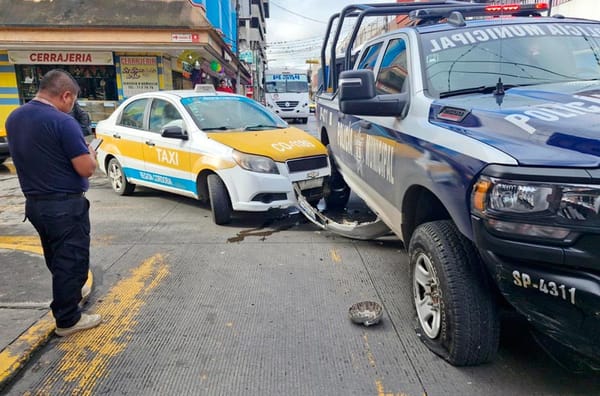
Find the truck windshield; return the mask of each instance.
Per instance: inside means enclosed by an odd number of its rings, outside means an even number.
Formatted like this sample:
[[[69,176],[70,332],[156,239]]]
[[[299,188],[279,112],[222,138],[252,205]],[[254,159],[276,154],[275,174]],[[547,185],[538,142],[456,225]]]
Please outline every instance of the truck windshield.
[[[500,77],[504,85],[508,87],[583,80],[600,80],[600,24],[585,23],[561,24],[510,24],[505,22],[496,26],[475,27],[467,29],[426,33],[421,35],[424,52],[423,60],[426,72],[426,83],[429,95],[436,97],[465,93],[479,90],[483,87],[494,87]]]

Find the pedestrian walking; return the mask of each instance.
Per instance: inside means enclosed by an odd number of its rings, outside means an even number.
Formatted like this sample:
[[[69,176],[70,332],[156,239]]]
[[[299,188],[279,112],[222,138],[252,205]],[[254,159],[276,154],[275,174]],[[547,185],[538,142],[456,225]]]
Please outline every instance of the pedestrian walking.
[[[84,136],[88,136],[92,134],[91,125],[91,120],[88,112],[81,107],[77,101],[75,101],[73,108],[69,113],[79,124],[82,132]]]
[[[79,86],[69,73],[54,68],[41,79],[38,92],[32,100],[12,112],[6,122],[6,127],[10,151],[22,191],[26,198],[25,214],[39,234],[46,264],[52,275],[52,299],[51,307],[56,323],[55,333],[61,337],[96,326],[102,321],[100,315],[82,314],[79,305],[82,299],[82,289],[87,279],[89,268],[90,231],[89,202],[84,195],[89,186],[88,178],[94,173],[96,166],[96,153],[85,141],[78,123],[68,114],[72,109],[79,93]]]

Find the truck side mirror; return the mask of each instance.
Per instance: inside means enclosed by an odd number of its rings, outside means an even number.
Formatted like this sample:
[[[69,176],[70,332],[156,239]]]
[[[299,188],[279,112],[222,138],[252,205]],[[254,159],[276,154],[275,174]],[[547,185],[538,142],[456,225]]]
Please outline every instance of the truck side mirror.
[[[350,70],[340,73],[338,98],[340,110],[345,114],[360,115],[386,116],[405,117],[409,95],[407,93],[384,95],[377,95],[375,80],[372,70],[366,69]]]
[[[374,75],[372,71],[373,70],[363,69],[361,70],[353,70],[345,71],[340,74],[339,84],[340,90],[340,101],[360,99],[373,99],[376,95]]]

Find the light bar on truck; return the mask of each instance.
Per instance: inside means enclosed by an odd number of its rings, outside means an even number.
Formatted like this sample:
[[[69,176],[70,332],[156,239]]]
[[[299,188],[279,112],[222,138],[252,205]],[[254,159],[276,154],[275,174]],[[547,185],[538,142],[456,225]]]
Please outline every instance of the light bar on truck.
[[[445,7],[433,7],[414,10],[409,13],[410,20],[424,19],[431,20],[441,20],[444,18],[448,18],[451,13],[457,11],[461,13],[464,17],[508,16],[528,16],[532,15],[539,16],[543,12],[548,11],[548,3],[537,3],[535,4],[513,4],[474,6],[457,5]]]
[[[489,5],[485,7],[485,11],[489,13],[513,13],[518,12],[523,10],[522,5],[520,4],[507,4],[503,5]],[[538,11],[543,11],[548,10],[548,3],[537,3],[527,8],[529,9],[534,9]]]

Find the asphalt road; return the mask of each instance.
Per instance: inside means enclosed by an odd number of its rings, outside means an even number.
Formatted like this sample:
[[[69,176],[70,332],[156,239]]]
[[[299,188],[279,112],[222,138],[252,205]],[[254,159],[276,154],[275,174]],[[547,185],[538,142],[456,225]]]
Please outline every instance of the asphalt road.
[[[174,394],[231,395],[552,395],[600,395],[600,378],[574,376],[555,364],[532,340],[523,321],[508,317],[504,322],[500,350],[496,361],[479,367],[455,368],[430,353],[415,335],[407,261],[401,242],[391,237],[373,241],[352,241],[318,229],[297,214],[281,212],[270,215],[240,215],[228,226],[215,226],[210,219],[210,208],[190,199],[142,188],[129,198],[115,195],[103,174],[98,174],[91,179],[92,260],[95,288],[86,309],[103,315],[103,325],[64,339],[55,337],[37,353],[3,394],[53,394],[161,395]],[[10,166],[0,166],[0,235],[35,236],[30,223],[22,223],[19,194]],[[349,322],[347,311],[354,302],[372,300],[384,304],[384,315],[380,324],[366,328]],[[314,128],[313,121],[299,127]],[[357,212],[362,210],[359,202],[355,202]]]

